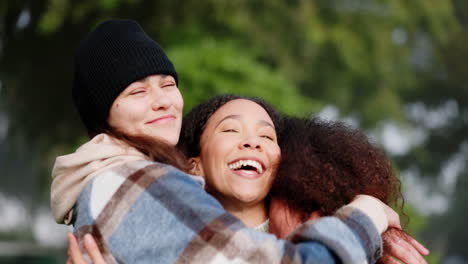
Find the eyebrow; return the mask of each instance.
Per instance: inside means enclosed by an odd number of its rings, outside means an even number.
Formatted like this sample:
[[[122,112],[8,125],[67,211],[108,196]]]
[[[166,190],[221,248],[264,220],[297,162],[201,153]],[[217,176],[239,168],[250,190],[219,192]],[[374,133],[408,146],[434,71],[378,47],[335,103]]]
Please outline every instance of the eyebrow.
[[[147,76],[143,78],[135,81],[133,82],[128,86],[126,88],[130,87],[132,85],[139,85],[145,83],[150,76]],[[163,81],[167,78],[171,76],[172,75],[165,74],[161,74],[160,73],[161,77],[159,81]],[[135,83],[139,83],[140,84],[135,84]]]
[[[263,125],[272,127],[274,130],[275,128],[273,124],[269,122],[264,120],[260,120],[259,124],[260,123],[264,124]]]
[[[242,118],[241,117],[240,115],[228,115],[219,121],[216,125],[216,127],[224,121],[228,119],[234,119],[238,120]],[[259,123],[265,126],[269,126],[275,129],[273,124],[265,120],[261,120],[257,123]]]
[[[170,77],[173,77],[171,75],[167,74],[161,74],[161,76],[160,80],[164,80]]]
[[[163,80],[169,77],[171,77],[171,75],[167,74],[159,74],[157,75],[161,75],[160,80]],[[151,75],[149,75],[145,77],[134,82],[143,82],[147,80]]]

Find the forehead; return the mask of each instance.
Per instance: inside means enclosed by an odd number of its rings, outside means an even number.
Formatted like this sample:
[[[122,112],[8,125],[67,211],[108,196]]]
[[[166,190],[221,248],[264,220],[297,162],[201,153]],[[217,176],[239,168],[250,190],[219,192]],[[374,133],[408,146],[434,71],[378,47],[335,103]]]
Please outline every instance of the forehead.
[[[265,121],[273,123],[269,115],[263,107],[256,103],[252,101],[245,99],[235,99],[225,104],[221,107],[212,115],[208,121],[208,125],[212,122],[218,122],[227,116],[244,116],[255,119],[259,119]]]

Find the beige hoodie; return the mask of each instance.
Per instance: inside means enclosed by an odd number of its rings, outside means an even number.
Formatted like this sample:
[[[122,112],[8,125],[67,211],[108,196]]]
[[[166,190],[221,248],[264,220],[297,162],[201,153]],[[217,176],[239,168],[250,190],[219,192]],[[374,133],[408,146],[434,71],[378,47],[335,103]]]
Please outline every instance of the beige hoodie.
[[[132,147],[121,141],[104,134],[99,134],[90,141],[78,148],[75,153],[57,157],[52,172],[51,199],[51,206],[54,217],[57,223],[61,223],[70,224],[72,214],[72,210],[81,192],[88,182],[101,172],[112,167],[120,165],[130,161],[145,160],[151,160],[150,158]]]

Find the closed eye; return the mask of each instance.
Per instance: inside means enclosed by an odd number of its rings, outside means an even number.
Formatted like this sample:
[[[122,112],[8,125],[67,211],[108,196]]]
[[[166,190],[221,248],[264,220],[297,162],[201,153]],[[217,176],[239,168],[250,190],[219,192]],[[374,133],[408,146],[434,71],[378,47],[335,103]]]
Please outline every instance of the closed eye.
[[[270,136],[266,135],[264,135],[260,137],[265,138],[269,140],[274,141],[274,138]]]
[[[237,130],[233,129],[226,129],[221,132],[239,132]]]
[[[168,87],[172,87],[175,86],[175,83],[171,82],[170,83],[166,83],[162,85],[162,88]]]
[[[134,95],[143,93],[146,91],[143,89],[139,89],[137,90],[133,91],[129,94],[131,95]]]

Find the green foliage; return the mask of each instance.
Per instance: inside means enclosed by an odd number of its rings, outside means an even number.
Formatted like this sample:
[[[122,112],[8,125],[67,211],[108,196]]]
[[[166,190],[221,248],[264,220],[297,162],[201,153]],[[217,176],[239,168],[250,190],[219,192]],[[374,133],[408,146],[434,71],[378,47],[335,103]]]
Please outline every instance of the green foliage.
[[[216,94],[231,93],[254,96],[262,98],[276,106],[282,111],[292,114],[301,115],[317,111],[321,105],[311,99],[302,96],[292,82],[267,66],[258,62],[238,45],[231,41],[217,41],[213,39],[205,39],[193,43],[175,46],[167,50],[169,55],[177,67],[180,77],[180,87],[185,100],[185,109],[190,109],[196,104]]]
[[[50,33],[56,31],[58,27],[62,25],[64,21],[63,21],[66,14],[66,10],[68,5],[68,0],[48,0],[48,6],[47,10],[41,19],[38,26],[40,31],[44,33]]]
[[[403,91],[418,89],[418,76],[412,69],[412,63],[410,53],[420,34],[427,34],[436,45],[442,44],[455,29],[457,24],[452,12],[451,5],[449,1],[382,1],[358,1],[354,6],[347,1],[298,1],[294,2],[274,1],[269,5],[259,1],[253,1],[249,4],[239,0],[230,10],[231,15],[227,15],[222,22],[234,33],[246,38],[244,41],[256,51],[259,57],[263,58],[300,87],[305,94],[315,99],[333,103],[344,112],[356,112],[361,115],[363,123],[367,128],[372,126],[380,119],[396,119],[401,121],[405,118],[400,110],[403,102],[397,98]],[[362,102],[375,101],[374,95],[379,98],[388,95],[384,109],[377,104],[362,104]]]
[[[425,257],[425,261],[426,260],[428,264],[438,264],[442,263],[441,253],[438,251],[431,251],[430,255]]]
[[[426,226],[427,224],[427,218],[419,214],[412,206],[407,203],[405,203],[404,212],[407,217],[408,215],[408,221],[407,223],[403,223],[405,230],[406,230],[412,235],[419,237]],[[406,217],[402,216],[402,220]]]

